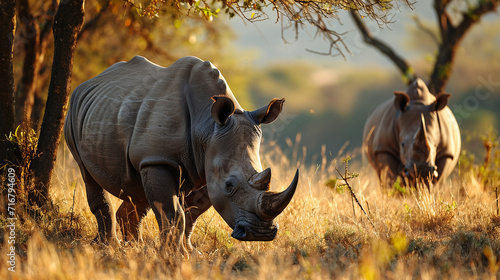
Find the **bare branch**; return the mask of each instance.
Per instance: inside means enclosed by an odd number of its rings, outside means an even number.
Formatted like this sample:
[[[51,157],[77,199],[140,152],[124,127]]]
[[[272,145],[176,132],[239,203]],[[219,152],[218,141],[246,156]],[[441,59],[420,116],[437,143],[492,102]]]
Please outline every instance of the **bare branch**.
[[[370,45],[374,47],[387,56],[391,60],[394,62],[397,67],[401,72],[406,79],[409,85],[416,77],[413,73],[412,69],[408,64],[405,59],[395,52],[393,48],[392,48],[384,42],[374,37],[366,27],[364,23],[360,17],[358,11],[351,11],[351,15],[355,22],[357,27],[362,34],[365,42]]]
[[[412,17],[416,24],[418,28],[426,34],[438,45],[440,44],[440,40],[437,36],[433,30],[428,27],[424,25],[418,16],[414,16]]]
[[[43,27],[40,33],[40,45],[47,45],[49,36],[48,35],[52,33],[53,20],[58,6],[58,4],[57,0],[52,0],[50,5],[46,13],[46,18],[45,22],[40,26],[44,26]]]
[[[451,2],[448,0],[435,0],[434,3],[434,9],[436,13],[439,27],[440,29],[442,39],[448,31],[450,27],[452,27],[451,21],[446,9],[447,5]]]
[[[102,7],[96,15],[91,19],[85,23],[78,34],[77,39],[78,42],[82,37],[83,36],[93,29],[99,26],[99,22],[102,16],[107,10],[109,6],[110,2],[109,0],[104,2]]]
[[[491,0],[487,1],[479,1],[480,4],[475,8],[464,13],[462,22],[456,27],[455,32],[455,36],[460,39],[469,29],[474,23],[478,22],[481,17],[485,14],[492,11],[496,10],[499,4],[499,0]]]

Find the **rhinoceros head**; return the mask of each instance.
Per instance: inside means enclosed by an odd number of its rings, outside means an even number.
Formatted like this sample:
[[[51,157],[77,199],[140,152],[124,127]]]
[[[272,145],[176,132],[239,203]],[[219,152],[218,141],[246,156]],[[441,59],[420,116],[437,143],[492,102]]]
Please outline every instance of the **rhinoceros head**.
[[[410,86],[406,93],[397,91],[393,93],[395,94],[394,104],[398,112],[395,129],[396,136],[399,141],[400,160],[403,165],[403,170],[406,176],[413,180],[418,177],[434,182],[437,181],[439,175],[436,165],[436,152],[441,139],[437,111],[441,110],[447,106],[449,99],[451,95],[446,93],[440,94],[436,97],[429,92],[427,87],[421,79],[416,79]]]
[[[226,96],[213,96],[214,101],[211,111],[212,117],[215,121],[215,128],[206,148],[205,168],[209,198],[216,210],[233,230],[232,237],[239,240],[252,241],[266,241],[273,240],[277,234],[278,226],[272,220],[281,213],[291,200],[296,190],[298,178],[298,169],[290,186],[282,192],[270,192],[271,168],[263,169],[260,162],[259,150],[262,134],[260,124],[267,124],[273,122],[281,112],[284,99],[273,99],[268,105],[254,111],[245,111],[241,109],[236,109],[233,100]]]

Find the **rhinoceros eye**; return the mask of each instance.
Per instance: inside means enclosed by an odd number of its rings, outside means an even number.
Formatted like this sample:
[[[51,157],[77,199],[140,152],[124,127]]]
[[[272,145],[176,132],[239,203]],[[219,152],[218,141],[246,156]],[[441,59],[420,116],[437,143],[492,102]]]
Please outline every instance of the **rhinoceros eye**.
[[[235,178],[229,178],[225,183],[224,190],[230,195],[234,194],[234,193],[236,189],[236,185]]]

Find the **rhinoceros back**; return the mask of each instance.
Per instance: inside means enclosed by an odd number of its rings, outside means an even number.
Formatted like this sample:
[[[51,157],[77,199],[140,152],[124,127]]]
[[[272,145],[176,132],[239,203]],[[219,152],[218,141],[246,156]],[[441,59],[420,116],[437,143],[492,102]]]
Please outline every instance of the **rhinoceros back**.
[[[180,166],[186,161],[192,161],[191,134],[191,120],[194,113],[200,119],[209,118],[208,109],[212,102],[209,96],[223,93],[210,91],[210,87],[220,87],[217,79],[211,82],[203,75],[203,69],[199,69],[204,63],[197,58],[187,57],[179,60],[169,67],[161,67],[142,57],[135,57],[128,62],[120,62],[113,65],[99,75],[77,87],[73,93],[65,125],[65,135],[70,149],[81,168],[84,167],[99,184],[115,195],[128,189],[141,186],[139,171],[142,165],[150,163],[159,164],[176,164]],[[194,92],[190,89],[204,83],[209,85],[205,86],[206,92]],[[196,82],[191,79],[197,77]]]

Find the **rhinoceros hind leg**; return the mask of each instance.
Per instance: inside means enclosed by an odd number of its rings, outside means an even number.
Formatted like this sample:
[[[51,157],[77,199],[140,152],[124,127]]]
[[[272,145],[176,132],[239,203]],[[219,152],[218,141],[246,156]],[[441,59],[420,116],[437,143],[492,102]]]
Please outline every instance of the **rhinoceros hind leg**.
[[[383,187],[392,187],[397,178],[400,173],[401,162],[396,157],[391,154],[387,153],[377,153],[375,163],[379,179]]]
[[[146,196],[157,220],[160,231],[161,244],[168,246],[170,242],[176,246],[176,250],[186,255],[187,251],[184,244],[185,217],[184,213],[184,209],[181,204],[178,196],[179,182],[179,173],[169,166],[159,165],[157,166],[146,166],[141,171],[141,177]]]
[[[116,236],[116,221],[112,204],[109,199],[109,194],[92,178],[88,172],[84,169],[82,172],[86,187],[87,199],[90,209],[96,218],[98,226],[98,234],[94,241],[101,242],[113,245],[118,245],[119,242]]]
[[[130,201],[124,200],[118,209],[116,213],[116,217],[121,231],[123,235],[123,238],[125,241],[138,240],[139,236],[139,226],[142,220],[149,210],[151,206],[147,203],[141,203],[135,204]]]

